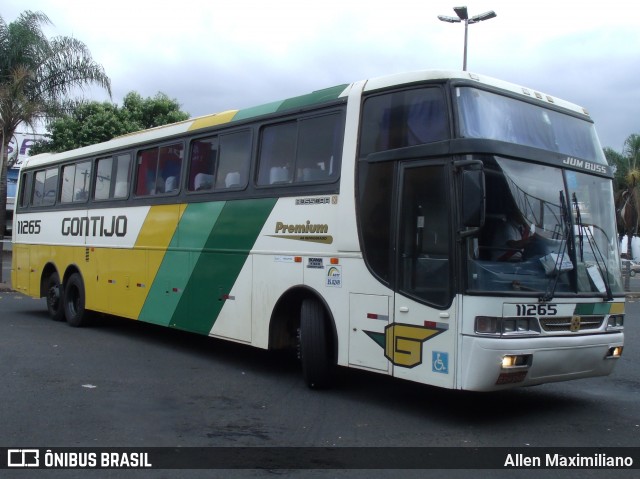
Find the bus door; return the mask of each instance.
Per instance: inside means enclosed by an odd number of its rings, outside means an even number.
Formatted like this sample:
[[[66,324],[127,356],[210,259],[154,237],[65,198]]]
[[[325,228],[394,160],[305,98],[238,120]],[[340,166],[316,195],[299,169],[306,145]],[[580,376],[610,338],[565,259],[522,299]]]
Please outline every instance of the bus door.
[[[390,323],[389,309],[392,298],[388,295],[377,294],[350,293],[349,302],[349,332],[349,365],[383,371],[390,374],[392,370],[389,358],[387,356],[386,333],[389,329]]]
[[[438,160],[404,162],[400,164],[396,209],[396,229],[394,321],[386,331],[386,355],[394,366],[394,375],[431,384],[452,387],[454,383],[455,333],[455,313],[453,303],[452,270],[452,254],[453,248],[451,195],[449,166]]]

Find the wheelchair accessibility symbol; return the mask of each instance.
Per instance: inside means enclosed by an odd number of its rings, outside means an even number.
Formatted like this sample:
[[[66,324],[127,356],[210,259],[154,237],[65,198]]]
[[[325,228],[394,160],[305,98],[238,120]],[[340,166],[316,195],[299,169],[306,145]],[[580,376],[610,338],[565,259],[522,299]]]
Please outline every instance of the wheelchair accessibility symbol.
[[[444,352],[432,351],[432,371],[437,373],[448,374],[448,353]]]

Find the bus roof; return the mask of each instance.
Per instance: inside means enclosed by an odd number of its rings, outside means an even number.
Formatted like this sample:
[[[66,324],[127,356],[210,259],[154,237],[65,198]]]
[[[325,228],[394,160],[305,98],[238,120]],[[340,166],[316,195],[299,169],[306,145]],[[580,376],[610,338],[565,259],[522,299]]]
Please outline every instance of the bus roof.
[[[524,98],[531,98],[536,99],[548,105],[553,105],[573,111],[582,115],[588,115],[587,109],[575,104],[532,89],[488,76],[466,71],[434,70],[419,71],[400,73],[373,78],[368,80],[364,90],[369,91],[391,87],[395,85],[406,84],[440,79],[444,80],[448,79],[471,80],[480,84],[496,88],[522,96]]]
[[[355,83],[339,85],[303,95],[240,110],[231,110],[194,118],[179,122],[124,135],[108,141],[60,153],[44,153],[26,158],[21,167],[33,167],[51,163],[60,160],[68,160],[105,153],[114,150],[130,147],[196,130],[289,110],[332,101],[347,95]],[[552,104],[582,114],[589,115],[585,109],[574,104],[521,86],[479,74],[463,71],[435,70],[421,70],[378,77],[357,83],[364,84],[364,91],[372,91],[400,85],[435,80],[457,79],[477,82],[484,85],[500,89],[523,96],[536,99],[546,104]]]

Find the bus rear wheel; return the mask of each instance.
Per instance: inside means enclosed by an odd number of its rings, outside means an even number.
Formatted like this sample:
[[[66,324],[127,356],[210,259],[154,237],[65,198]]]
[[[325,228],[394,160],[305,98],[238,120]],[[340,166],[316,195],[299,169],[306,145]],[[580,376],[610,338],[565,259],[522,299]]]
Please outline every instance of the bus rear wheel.
[[[68,324],[74,327],[79,327],[84,326],[87,322],[88,317],[85,308],[85,291],[82,278],[79,273],[74,273],[69,278],[64,287],[63,304],[65,317]]]
[[[310,388],[317,389],[328,388],[332,383],[332,376],[334,367],[333,360],[331,337],[329,333],[329,326],[324,308],[317,299],[306,299],[302,302],[300,316],[300,355],[305,382]]]
[[[63,293],[58,273],[54,272],[47,277],[44,290],[45,289],[47,309],[50,316],[53,320],[58,321],[64,320],[65,316],[62,299]]]

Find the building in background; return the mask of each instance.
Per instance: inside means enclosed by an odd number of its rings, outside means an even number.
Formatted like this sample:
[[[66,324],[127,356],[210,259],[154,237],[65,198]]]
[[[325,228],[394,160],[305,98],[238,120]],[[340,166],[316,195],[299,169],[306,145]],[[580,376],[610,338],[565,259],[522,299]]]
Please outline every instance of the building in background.
[[[7,174],[7,204],[6,227],[6,236],[10,235],[12,230],[13,213],[15,202],[15,198],[17,191],[17,183],[21,164],[29,155],[30,148],[40,139],[45,137],[44,135],[36,133],[16,132],[9,145],[8,152],[10,164]]]

